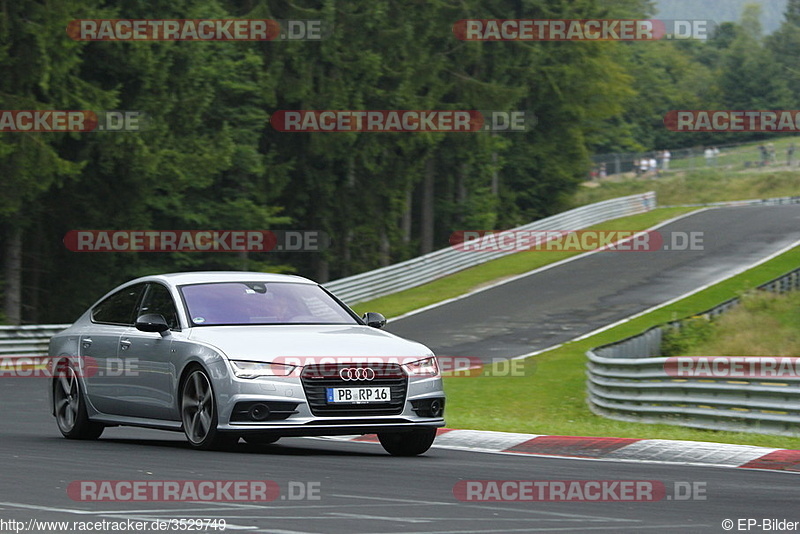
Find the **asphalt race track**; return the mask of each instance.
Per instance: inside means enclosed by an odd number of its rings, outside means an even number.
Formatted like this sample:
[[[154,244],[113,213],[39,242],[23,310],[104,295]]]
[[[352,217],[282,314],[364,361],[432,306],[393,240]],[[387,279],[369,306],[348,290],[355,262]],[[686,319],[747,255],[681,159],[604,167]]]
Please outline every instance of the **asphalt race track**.
[[[676,232],[703,232],[703,250],[608,251],[586,255],[574,261],[530,275],[423,312],[388,322],[387,331],[424,343],[440,355],[480,358],[485,361],[522,355],[561,343],[662,303],[734,273],[740,267],[749,265],[800,239],[800,205],[731,207],[706,210],[678,220],[659,229],[669,247],[668,236]],[[545,250],[530,254],[548,254]]]
[[[763,518],[792,519],[796,514],[797,476],[785,473],[701,467],[577,460],[432,449],[424,457],[397,458],[386,455],[380,445],[294,438],[258,449],[242,444],[233,452],[196,452],[187,448],[180,434],[134,429],[111,429],[97,442],[63,440],[47,412],[38,379],[6,378],[2,390],[2,496],[0,500],[0,520],[107,521],[170,519],[226,519],[228,532],[321,533],[384,533],[603,532],[719,532],[722,519]],[[271,480],[276,482],[285,498],[266,503],[83,502],[70,499],[66,491],[69,482],[85,480]],[[662,482],[668,491],[664,499],[654,502],[461,502],[454,497],[453,488],[461,480],[521,480],[646,480]],[[699,487],[705,500],[669,500],[684,494],[674,493],[675,483]],[[290,481],[295,486],[313,484],[315,500],[288,500]]]
[[[797,477],[789,473],[708,467],[582,460],[469,452],[434,448],[421,458],[397,458],[386,455],[378,444],[295,438],[258,448],[243,444],[228,452],[190,451],[181,434],[129,428],[111,428],[95,443],[62,439],[47,408],[44,378],[0,378],[0,457],[4,471],[0,483],[0,532],[15,532],[8,520],[24,522],[19,532],[88,532],[72,526],[73,522],[226,519],[226,532],[320,533],[368,533],[621,532],[723,532],[722,520],[797,520]],[[595,254],[393,323],[392,330],[429,343],[442,353],[509,357],[557,343],[660,303],[730,273],[800,239],[800,206],[711,209],[673,223],[661,231],[705,231],[705,251]],[[223,481],[273,480],[282,494],[272,502],[94,502],[71,498],[66,489],[71,483],[90,480],[170,481],[174,480]],[[620,480],[655,481],[667,490],[658,501],[558,502],[462,502],[453,495],[457,483],[471,480],[536,480],[541,481]],[[70,522],[68,528],[26,530],[31,520]],[[142,529],[137,532],[222,532],[194,524],[195,528]],[[688,500],[676,488],[699,488]],[[303,492],[313,491],[313,499],[301,498]],[[93,531],[114,532],[109,526]]]

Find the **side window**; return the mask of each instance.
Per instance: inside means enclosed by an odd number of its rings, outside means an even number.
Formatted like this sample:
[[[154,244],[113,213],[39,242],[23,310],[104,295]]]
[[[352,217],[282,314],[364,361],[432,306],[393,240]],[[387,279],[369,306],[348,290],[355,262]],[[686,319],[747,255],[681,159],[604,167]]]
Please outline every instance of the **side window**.
[[[141,296],[146,284],[138,284],[126,288],[115,293],[105,299],[92,309],[92,322],[130,326],[136,321],[134,315]]]
[[[139,314],[159,314],[163,316],[171,329],[178,328],[178,318],[174,302],[167,288],[160,284],[156,283],[150,283],[148,289],[139,312]]]

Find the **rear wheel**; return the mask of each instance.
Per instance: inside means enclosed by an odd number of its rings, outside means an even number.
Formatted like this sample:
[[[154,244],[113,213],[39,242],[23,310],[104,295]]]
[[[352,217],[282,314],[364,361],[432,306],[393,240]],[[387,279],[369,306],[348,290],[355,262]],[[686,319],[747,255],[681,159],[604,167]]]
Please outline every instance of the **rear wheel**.
[[[425,453],[431,446],[436,436],[436,428],[425,428],[402,433],[396,432],[392,433],[388,432],[378,434],[379,441],[385,450],[392,455],[397,456],[415,456]]]
[[[54,393],[53,398],[55,415],[59,429],[63,436],[70,439],[80,439],[91,440],[96,439],[103,433],[104,425],[89,420],[85,402],[78,377],[74,369],[68,365],[59,365],[54,386]]]
[[[211,450],[223,449],[234,445],[238,440],[238,436],[221,433],[217,430],[218,417],[214,393],[209,377],[203,369],[196,367],[190,371],[183,382],[181,390],[181,416],[184,432],[191,446],[196,449]]]

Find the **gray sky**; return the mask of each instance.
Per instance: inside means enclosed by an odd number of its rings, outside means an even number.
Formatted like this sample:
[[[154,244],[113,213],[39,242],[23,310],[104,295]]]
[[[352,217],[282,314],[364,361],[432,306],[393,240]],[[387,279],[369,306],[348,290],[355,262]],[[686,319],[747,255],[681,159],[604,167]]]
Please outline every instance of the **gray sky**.
[[[762,16],[761,20],[765,34],[771,33],[778,28],[783,19],[783,14],[788,0],[655,0],[655,4],[658,10],[656,17],[664,19],[710,19],[718,23],[739,20],[743,9],[746,4],[760,4],[762,8]]]

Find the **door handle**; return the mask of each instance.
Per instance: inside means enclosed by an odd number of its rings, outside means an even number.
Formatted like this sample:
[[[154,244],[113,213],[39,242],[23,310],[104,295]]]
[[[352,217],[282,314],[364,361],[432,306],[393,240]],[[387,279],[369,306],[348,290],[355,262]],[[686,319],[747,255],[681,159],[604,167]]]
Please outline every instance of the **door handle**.
[[[126,339],[120,341],[121,349],[123,350],[127,350],[130,346],[131,345],[131,341]]]
[[[82,341],[82,346],[84,349],[88,349],[91,345],[92,343],[92,339],[90,338],[84,338]]]

